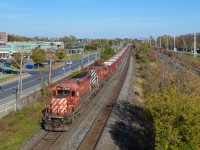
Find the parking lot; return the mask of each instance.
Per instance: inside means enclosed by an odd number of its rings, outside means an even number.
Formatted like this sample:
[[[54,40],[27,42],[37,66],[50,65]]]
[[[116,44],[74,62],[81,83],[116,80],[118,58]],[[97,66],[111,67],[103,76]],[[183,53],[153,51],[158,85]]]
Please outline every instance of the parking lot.
[[[6,77],[13,75],[11,74],[3,74],[1,71],[0,74],[0,79]],[[4,67],[3,63],[0,63],[0,67],[4,68]]]

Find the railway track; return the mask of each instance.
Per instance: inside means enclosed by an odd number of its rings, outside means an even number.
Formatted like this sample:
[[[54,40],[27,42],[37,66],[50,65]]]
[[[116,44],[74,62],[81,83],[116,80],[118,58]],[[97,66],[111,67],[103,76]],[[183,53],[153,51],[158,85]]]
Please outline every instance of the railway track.
[[[35,150],[40,149],[44,150],[49,149],[60,149],[60,148],[64,141],[65,142],[70,139],[72,134],[77,131],[74,131],[73,130],[77,127],[79,123],[77,125],[77,121],[79,122],[81,122],[81,120],[78,116],[79,119],[77,120],[77,118],[73,124],[73,126],[68,129],[71,129],[66,132],[48,132],[41,138],[36,141],[38,142],[32,142],[37,144],[33,144],[27,149]],[[107,114],[109,115],[112,109],[114,102],[109,102],[111,103],[110,104],[106,104],[105,103],[106,109],[108,109]],[[115,89],[111,91],[115,91],[115,95],[112,95],[109,97],[114,97],[113,98],[114,99],[109,101],[115,101],[115,99],[116,99],[119,93],[119,92],[117,92],[116,89],[116,87]],[[126,69],[124,69],[122,68],[124,73],[122,74],[126,75],[126,71],[124,70],[128,70],[128,66],[127,66],[130,63],[124,62],[126,63],[122,66],[126,65]],[[85,111],[83,114],[82,109],[80,113],[84,116]],[[81,141],[76,145],[76,149],[75,147],[76,150],[78,146]],[[84,104],[85,105],[87,105],[88,104],[90,100]],[[98,101],[94,101],[94,106],[97,102]],[[64,150],[69,144],[68,142],[67,146],[63,146],[65,147]],[[101,90],[99,91],[103,92],[102,91],[104,88]],[[120,86],[119,91],[120,91],[121,87]],[[105,120],[103,119],[100,120],[104,121]],[[120,73],[121,77],[120,78],[122,78],[122,76]],[[72,133],[71,134],[71,130],[73,131]],[[106,121],[108,118],[108,117],[106,119],[105,117]],[[105,126],[105,122],[103,126]],[[109,96],[110,94],[109,93],[108,98]],[[118,83],[120,82],[115,82]],[[84,106],[87,107],[89,106]],[[88,108],[87,109],[89,112]],[[85,110],[84,108],[83,111]],[[102,130],[101,133],[103,130],[102,128]],[[67,139],[65,138],[68,137]],[[120,77],[116,77],[118,78]],[[110,80],[109,82],[111,82]],[[107,97],[106,99],[108,99]],[[70,147],[69,149],[71,149]],[[99,106],[98,107],[99,109]],[[84,119],[85,121],[85,118]],[[79,135],[80,137],[80,134]]]
[[[200,70],[192,67],[192,66],[189,65],[183,62],[177,62],[179,61],[176,62],[172,60],[169,56],[165,56],[167,55],[161,53],[154,50],[153,49],[153,53],[156,55],[160,58],[167,63],[172,64],[172,65],[177,67],[179,69],[183,70],[184,69],[188,69],[192,71],[198,75],[200,76]]]
[[[62,136],[64,132],[54,132],[48,131],[35,145],[30,149],[33,150],[41,150],[52,149],[53,146],[56,141]]]
[[[112,109],[117,98],[123,85],[124,81],[125,80],[129,65],[130,59],[130,54],[128,60],[126,63],[126,65],[123,71],[120,76],[120,78],[113,91],[116,91],[109,96],[108,100],[105,105],[104,107],[98,116],[93,123],[88,132],[78,147],[79,150],[84,150],[89,149],[87,150],[95,149],[96,146],[99,140],[104,128],[109,117]]]

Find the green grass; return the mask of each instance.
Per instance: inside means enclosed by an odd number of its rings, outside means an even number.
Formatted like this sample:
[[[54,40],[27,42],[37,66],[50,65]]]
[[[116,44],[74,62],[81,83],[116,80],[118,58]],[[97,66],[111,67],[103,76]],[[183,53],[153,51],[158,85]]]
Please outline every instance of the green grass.
[[[63,59],[66,60],[68,61],[69,60],[76,60],[82,58],[83,55],[81,54],[76,54],[78,55],[73,55],[69,57],[67,56]]]
[[[193,54],[186,54],[179,52],[180,53],[176,53],[176,56],[181,58],[181,57],[185,58],[189,58],[194,59],[200,61],[200,57],[198,55],[195,59]]]
[[[22,143],[26,141],[36,133],[40,128],[40,122],[42,114],[41,112],[44,108],[42,104],[38,101],[33,103],[29,106],[20,110],[13,114],[11,114],[4,118],[0,120],[0,149],[4,149],[8,150],[19,149],[20,145],[22,145]]]

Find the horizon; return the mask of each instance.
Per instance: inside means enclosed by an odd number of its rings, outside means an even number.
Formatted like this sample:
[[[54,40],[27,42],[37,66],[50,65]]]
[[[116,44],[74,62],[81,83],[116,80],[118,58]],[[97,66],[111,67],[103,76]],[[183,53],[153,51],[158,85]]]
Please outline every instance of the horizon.
[[[150,2],[146,1],[140,1],[126,0],[122,1],[118,0],[112,0],[108,1],[102,0],[61,0],[55,1],[51,0],[41,1],[37,0],[33,1],[17,0],[3,0],[0,5],[1,12],[0,17],[2,21],[0,27],[3,33],[27,37],[40,37],[57,38],[65,36],[73,35],[78,38],[98,39],[103,38],[111,39],[116,38],[128,38],[132,39],[139,38],[147,38],[151,36],[156,37],[164,35],[178,36],[180,35],[191,34],[200,31],[200,16],[198,12],[199,1],[195,0],[188,1],[186,0],[177,0],[173,2],[166,2],[155,0]]]

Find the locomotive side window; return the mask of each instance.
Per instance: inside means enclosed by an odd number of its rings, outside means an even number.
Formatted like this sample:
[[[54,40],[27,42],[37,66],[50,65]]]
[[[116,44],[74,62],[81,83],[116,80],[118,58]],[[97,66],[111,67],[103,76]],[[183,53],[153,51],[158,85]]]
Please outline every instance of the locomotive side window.
[[[75,97],[75,91],[73,89],[72,93],[72,97]]]

